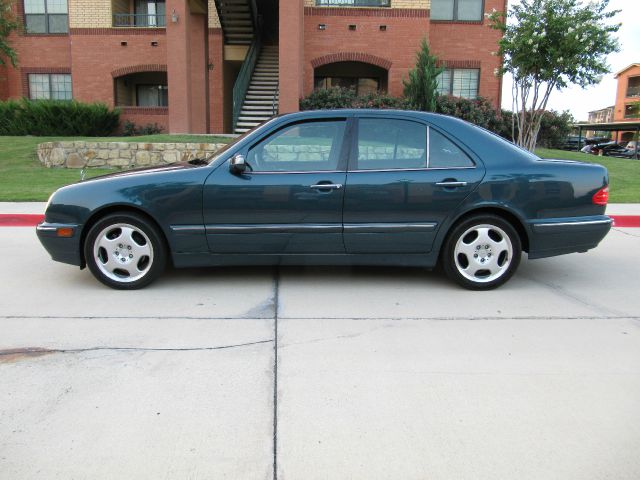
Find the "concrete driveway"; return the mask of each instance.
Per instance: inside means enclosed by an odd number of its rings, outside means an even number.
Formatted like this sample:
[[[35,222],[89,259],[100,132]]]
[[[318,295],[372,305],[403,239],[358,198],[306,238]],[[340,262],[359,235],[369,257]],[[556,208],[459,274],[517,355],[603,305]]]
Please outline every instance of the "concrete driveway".
[[[517,275],[505,286],[492,292],[468,292],[452,284],[439,274],[410,269],[350,268],[212,269],[171,271],[145,291],[115,292],[96,282],[88,272],[50,261],[31,228],[0,228],[4,261],[0,276],[0,479],[273,479],[302,479],[444,479],[608,479],[638,480],[640,470],[640,229],[614,229],[598,249],[582,254],[523,262]]]

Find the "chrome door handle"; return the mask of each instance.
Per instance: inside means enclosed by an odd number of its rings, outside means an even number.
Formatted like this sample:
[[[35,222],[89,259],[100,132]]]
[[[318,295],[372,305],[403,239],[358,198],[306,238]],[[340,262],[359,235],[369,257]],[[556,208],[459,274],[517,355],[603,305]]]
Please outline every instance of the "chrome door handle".
[[[340,184],[336,184],[330,183],[328,184],[315,184],[310,186],[310,188],[317,189],[331,189],[336,190],[340,189],[344,185]]]
[[[467,186],[468,183],[463,181],[444,181],[442,182],[437,182],[436,184],[437,186],[450,187],[462,187]]]

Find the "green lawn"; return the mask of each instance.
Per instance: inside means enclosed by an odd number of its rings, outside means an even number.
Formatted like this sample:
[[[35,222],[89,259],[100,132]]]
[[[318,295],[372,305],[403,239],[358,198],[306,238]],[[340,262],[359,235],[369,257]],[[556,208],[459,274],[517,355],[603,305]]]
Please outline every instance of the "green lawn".
[[[617,158],[596,156],[579,152],[543,149],[537,149],[536,154],[543,158],[549,158],[573,160],[600,164],[606,167],[609,172],[610,188],[610,194],[609,201],[612,203],[640,203],[640,160],[621,159]]]
[[[0,137],[0,201],[45,201],[52,192],[61,186],[76,182],[80,179],[80,171],[75,169],[45,168],[40,165],[35,152],[38,143],[60,140],[76,140],[80,138],[50,137]],[[594,156],[577,152],[570,152],[559,150],[538,149],[536,153],[543,158],[555,158],[600,163],[609,169],[611,188],[610,201],[616,203],[640,203],[640,161]],[[152,135],[139,137],[115,137],[86,139],[93,141],[158,142],[185,143],[189,142],[202,143],[227,143],[230,138],[198,135]],[[103,174],[113,170],[103,169],[90,169],[87,173],[87,177]]]
[[[37,144],[50,141],[63,141],[82,140],[82,138],[54,137],[12,137],[0,136],[0,201],[46,201],[51,193],[60,187],[80,180],[80,169],[48,168],[41,166],[36,154],[36,148]],[[151,136],[127,137],[85,138],[91,141],[117,141],[130,142],[227,143],[230,139],[226,137],[220,137],[197,135],[149,135]],[[87,170],[86,178],[114,171],[109,169],[100,168]]]

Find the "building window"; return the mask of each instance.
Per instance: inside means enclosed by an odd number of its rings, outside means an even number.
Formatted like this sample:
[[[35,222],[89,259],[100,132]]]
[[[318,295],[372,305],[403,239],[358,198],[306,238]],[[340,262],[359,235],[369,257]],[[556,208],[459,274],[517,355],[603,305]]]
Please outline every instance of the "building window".
[[[72,90],[71,75],[67,74],[29,74],[29,97],[33,100],[43,99],[64,100],[72,100]]]
[[[67,0],[24,0],[25,24],[26,33],[46,34],[49,33],[57,34],[64,33],[68,33],[68,13]]]
[[[168,107],[168,85],[136,85],[136,105],[143,107]]]
[[[166,10],[164,1],[142,0],[136,0],[135,5],[135,26],[140,27],[166,27],[166,21],[165,16]]]
[[[334,87],[340,87],[354,90],[357,95],[365,95],[369,93],[374,93],[378,91],[380,87],[380,82],[379,78],[368,78],[346,77],[315,77],[315,89],[328,89]]]
[[[635,76],[637,77],[630,77],[628,80],[628,85],[626,97],[640,97],[640,76]]]
[[[479,69],[445,69],[437,78],[438,85],[437,89],[438,93],[444,95],[450,95],[464,98],[473,99],[477,98],[478,94],[479,78]]]
[[[431,20],[464,21],[482,21],[483,17],[483,0],[431,0]]]
[[[631,119],[640,118],[640,102],[636,102],[638,103],[634,103],[625,105],[625,113],[624,118],[629,118]]]

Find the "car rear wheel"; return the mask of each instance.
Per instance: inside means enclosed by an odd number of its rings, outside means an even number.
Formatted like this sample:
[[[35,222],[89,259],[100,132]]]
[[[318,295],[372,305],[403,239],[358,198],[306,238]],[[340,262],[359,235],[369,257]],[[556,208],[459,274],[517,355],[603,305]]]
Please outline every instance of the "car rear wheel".
[[[453,280],[465,288],[473,290],[486,290],[495,288],[505,283],[515,273],[520,261],[522,248],[520,239],[518,234],[510,223],[500,217],[493,215],[482,215],[471,217],[462,221],[453,228],[447,238],[442,259],[443,267],[447,275]]]
[[[153,224],[143,217],[132,213],[118,213],[105,216],[92,226],[87,235],[84,247],[84,252],[87,265],[95,277],[104,284],[116,289],[125,289],[129,290],[142,288],[152,282],[163,272],[166,262],[166,250],[162,235]]]

